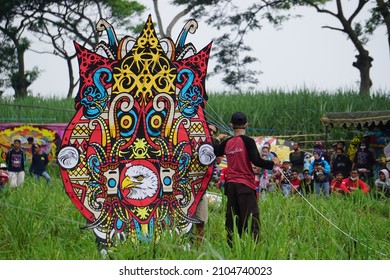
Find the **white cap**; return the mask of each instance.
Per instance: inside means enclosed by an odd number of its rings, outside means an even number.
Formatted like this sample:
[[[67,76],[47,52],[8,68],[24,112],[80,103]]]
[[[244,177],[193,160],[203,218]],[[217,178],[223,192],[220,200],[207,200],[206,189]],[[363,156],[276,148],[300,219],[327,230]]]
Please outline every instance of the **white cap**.
[[[7,169],[7,165],[4,163],[0,163],[0,169]]]

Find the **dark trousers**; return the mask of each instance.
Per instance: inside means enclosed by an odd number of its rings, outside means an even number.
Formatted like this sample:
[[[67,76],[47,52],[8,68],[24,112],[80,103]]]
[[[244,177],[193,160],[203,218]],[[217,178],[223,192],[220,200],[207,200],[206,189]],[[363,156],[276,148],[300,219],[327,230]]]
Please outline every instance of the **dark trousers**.
[[[227,183],[226,188],[227,201],[226,222],[225,224],[227,232],[227,240],[229,245],[232,246],[232,237],[234,229],[234,226],[236,226],[240,237],[248,228],[248,223],[251,217],[251,230],[254,240],[258,242],[258,238],[260,231],[260,215],[255,191],[243,184],[235,183]]]

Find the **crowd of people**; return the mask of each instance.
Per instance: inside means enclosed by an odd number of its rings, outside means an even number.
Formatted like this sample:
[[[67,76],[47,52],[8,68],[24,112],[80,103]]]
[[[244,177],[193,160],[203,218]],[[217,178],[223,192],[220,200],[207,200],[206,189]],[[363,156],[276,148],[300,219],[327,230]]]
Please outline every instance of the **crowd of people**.
[[[359,189],[364,193],[373,192],[379,197],[390,197],[390,187],[389,170],[384,167],[375,175],[373,166],[377,163],[372,151],[369,148],[369,142],[364,140],[360,144],[352,160],[347,155],[344,141],[339,141],[334,147],[332,154],[328,155],[318,143],[313,146],[313,156],[307,161],[307,154],[301,150],[299,141],[294,142],[288,158],[281,161],[271,150],[270,143],[264,143],[260,153],[253,139],[244,134],[248,124],[246,116],[243,112],[235,112],[231,118],[231,125],[233,129],[233,135],[214,146],[216,157],[226,156],[227,166],[221,170],[218,185],[227,197],[226,219],[227,241],[231,246],[233,230],[236,226],[240,237],[244,231],[250,230],[255,241],[257,241],[260,229],[258,199],[266,196],[266,192],[280,191],[284,196],[297,195],[321,195],[328,197],[333,193],[347,195]]]
[[[366,140],[361,142],[352,160],[349,157],[346,151],[346,146],[344,141],[340,141],[333,145],[333,149],[331,154],[326,154],[321,145],[322,144],[315,144],[312,156],[308,158],[308,153],[301,150],[299,141],[292,142],[292,150],[289,155],[289,158],[282,160],[278,166],[272,170],[262,169],[253,164],[253,171],[255,176],[255,180],[257,197],[264,196],[268,193],[279,189],[284,196],[289,196],[299,193],[303,195],[315,194],[329,197],[332,193],[336,193],[345,195],[359,189],[364,193],[370,192],[374,192],[377,196],[390,197],[390,186],[389,171],[384,164],[378,163],[373,153],[369,148],[369,144]],[[267,160],[277,157],[275,153],[271,152],[270,144],[267,142],[262,145],[260,155],[262,159]],[[226,167],[221,170],[221,175],[217,184],[222,189],[226,183],[229,168]],[[374,172],[378,164],[382,167],[377,173]]]

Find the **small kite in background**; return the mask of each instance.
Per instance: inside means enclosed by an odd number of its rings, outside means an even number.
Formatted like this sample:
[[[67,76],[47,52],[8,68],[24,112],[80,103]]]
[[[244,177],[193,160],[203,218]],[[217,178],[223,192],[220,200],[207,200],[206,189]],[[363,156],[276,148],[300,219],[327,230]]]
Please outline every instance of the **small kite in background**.
[[[76,113],[63,136],[58,158],[65,190],[74,204],[87,220],[86,228],[92,229],[98,241],[111,247],[116,239],[149,240],[159,237],[164,229],[174,230],[180,233],[188,232],[197,219],[194,215],[198,204],[207,187],[212,175],[214,158],[211,137],[208,130],[204,114],[207,98],[205,82],[211,43],[198,52],[192,43],[186,43],[187,35],[196,31],[198,22],[190,20],[183,28],[175,44],[171,38],[158,39],[150,15],[138,39],[127,35],[119,41],[112,26],[103,18],[97,23],[97,30],[106,32],[109,41],[99,43],[94,50],[88,50],[75,42],[80,71],[80,88],[75,100]]]

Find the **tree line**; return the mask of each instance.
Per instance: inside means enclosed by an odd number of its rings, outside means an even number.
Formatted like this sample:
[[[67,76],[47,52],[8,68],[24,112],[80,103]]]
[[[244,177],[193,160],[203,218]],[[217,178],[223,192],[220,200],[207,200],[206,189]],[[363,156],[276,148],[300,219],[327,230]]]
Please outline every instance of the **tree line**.
[[[175,15],[165,28],[159,5],[167,5],[166,1],[150,0],[157,19],[157,30],[160,37],[171,36],[172,29],[179,21],[191,18],[201,20],[218,31],[217,37],[213,38],[215,49],[213,57],[216,61],[212,74],[223,74],[222,83],[239,92],[244,84],[256,85],[259,81],[259,70],[253,70],[249,68],[257,59],[251,55],[252,48],[245,41],[251,31],[260,30],[265,23],[270,23],[276,27],[281,26],[293,16],[297,15],[295,7],[311,7],[314,13],[321,13],[337,19],[338,26],[322,26],[325,28],[344,33],[356,49],[355,60],[352,66],[358,69],[360,76],[360,95],[369,95],[372,84],[370,73],[373,61],[366,46],[371,36],[378,27],[385,26],[387,30],[388,47],[390,51],[390,1],[380,0],[355,0],[353,13],[347,15],[344,9],[345,0],[259,0],[247,5],[238,0],[172,0],[170,4],[180,7],[181,11]],[[7,88],[13,88],[15,98],[25,98],[28,94],[28,87],[40,76],[40,71],[37,67],[27,70],[25,66],[25,55],[27,50],[55,55],[65,60],[68,68],[68,99],[72,96],[79,82],[72,65],[76,57],[73,45],[74,40],[93,50],[100,40],[100,33],[95,26],[100,18],[107,18],[113,26],[120,27],[123,32],[138,32],[143,24],[146,7],[138,1],[110,0],[3,0],[0,9],[0,94]],[[357,19],[362,11],[369,9],[369,17],[362,20]],[[44,43],[44,48],[36,49],[37,42],[33,42],[31,38],[37,39],[40,47]],[[335,3],[333,9],[329,8],[329,3]]]

